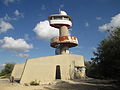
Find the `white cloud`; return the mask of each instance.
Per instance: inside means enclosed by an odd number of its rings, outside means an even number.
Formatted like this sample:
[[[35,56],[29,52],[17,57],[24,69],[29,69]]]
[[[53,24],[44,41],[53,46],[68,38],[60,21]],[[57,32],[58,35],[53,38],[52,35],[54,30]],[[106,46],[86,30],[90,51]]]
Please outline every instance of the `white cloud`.
[[[85,24],[85,27],[89,27],[89,23],[87,21]]]
[[[17,16],[19,16],[24,17],[23,12],[22,14],[19,10],[15,10],[14,14]]]
[[[27,43],[24,39],[17,39],[15,40],[14,38],[10,37],[4,37],[4,39],[0,40],[0,47],[8,50],[19,52],[28,52],[29,50],[30,49],[34,47],[32,45]]]
[[[4,0],[4,4],[7,5],[10,3],[13,3],[19,0]]]
[[[101,17],[96,17],[96,20],[101,20],[103,18]]]
[[[33,30],[37,35],[39,38],[46,39],[50,39],[54,37],[59,35],[59,30],[56,28],[52,27],[49,25],[49,21],[47,20],[43,21],[41,21],[37,24]]]
[[[43,4],[41,7],[41,10],[45,10],[46,8],[45,4],[44,6]]]
[[[0,33],[5,32],[9,30],[14,29],[14,27],[8,22],[1,20],[0,21]]]
[[[94,47],[92,47],[89,49],[96,50],[98,49]]]
[[[29,40],[29,34],[24,34],[24,38],[25,40]]]
[[[113,30],[118,27],[120,27],[120,14],[116,15],[110,19],[113,19],[109,22],[111,23],[107,23],[101,26],[99,26],[99,30],[104,31],[109,30]]]
[[[17,10],[14,11],[16,12],[14,12],[16,16],[19,16],[20,14],[21,13]]]
[[[3,67],[7,64],[0,64],[0,67]]]
[[[62,4],[61,3],[60,8],[63,8],[64,6],[64,4]]]
[[[79,49],[83,49],[85,47],[81,46],[76,46],[75,48]]]
[[[28,54],[20,53],[15,56],[19,57],[28,57],[30,55]]]
[[[17,18],[13,18],[11,17],[7,14],[2,18],[1,19],[6,21],[17,20]]]

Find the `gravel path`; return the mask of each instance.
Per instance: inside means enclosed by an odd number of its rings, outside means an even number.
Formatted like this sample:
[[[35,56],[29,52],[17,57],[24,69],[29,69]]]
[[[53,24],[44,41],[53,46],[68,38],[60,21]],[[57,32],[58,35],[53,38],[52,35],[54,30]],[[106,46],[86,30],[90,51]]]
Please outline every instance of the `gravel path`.
[[[56,83],[48,85],[31,86],[24,86],[17,83],[10,83],[8,79],[0,79],[0,90],[120,90],[120,89],[109,81],[103,80],[94,79],[78,80],[73,80],[75,81],[71,80],[63,81],[60,80],[56,81]]]

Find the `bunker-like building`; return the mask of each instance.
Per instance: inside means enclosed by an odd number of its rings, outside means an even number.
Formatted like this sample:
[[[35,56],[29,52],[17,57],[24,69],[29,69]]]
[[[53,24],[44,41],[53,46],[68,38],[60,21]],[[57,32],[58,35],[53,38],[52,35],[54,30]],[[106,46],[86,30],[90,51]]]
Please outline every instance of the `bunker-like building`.
[[[57,37],[52,38],[50,44],[51,48],[52,47],[57,49],[55,51],[56,55],[52,56],[36,58],[34,58],[26,60],[26,62],[22,64],[16,64],[11,75],[15,80],[19,80],[21,84],[28,83],[29,83],[36,80],[36,81],[44,83],[47,82],[52,82],[58,79],[65,80],[73,79],[77,79],[84,78],[85,76],[85,72],[84,57],[80,55],[76,55],[72,54],[69,53],[69,48],[70,48],[74,47],[78,45],[78,41],[76,37],[72,36],[70,36],[68,31],[72,26],[72,18],[69,16],[68,16],[66,12],[62,11],[61,10],[59,14],[55,14],[48,17],[50,25],[51,26],[59,29],[59,36]]]

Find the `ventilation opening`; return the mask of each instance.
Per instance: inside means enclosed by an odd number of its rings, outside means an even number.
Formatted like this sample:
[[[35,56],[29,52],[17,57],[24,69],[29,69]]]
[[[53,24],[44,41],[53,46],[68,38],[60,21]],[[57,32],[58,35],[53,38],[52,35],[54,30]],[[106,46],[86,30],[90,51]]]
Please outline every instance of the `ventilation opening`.
[[[61,79],[61,73],[60,66],[58,64],[56,67],[56,79]]]

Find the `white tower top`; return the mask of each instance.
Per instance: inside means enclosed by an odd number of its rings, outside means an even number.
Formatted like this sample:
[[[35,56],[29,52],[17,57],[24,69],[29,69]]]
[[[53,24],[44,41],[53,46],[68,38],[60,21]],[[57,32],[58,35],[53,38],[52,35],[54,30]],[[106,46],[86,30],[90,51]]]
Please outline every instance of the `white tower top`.
[[[54,14],[49,16],[48,19],[49,17],[50,26],[57,28],[60,28],[61,26],[65,26],[69,29],[72,25],[72,20],[70,16],[68,16],[66,12],[61,10],[59,10],[59,14]]]
[[[64,11],[60,11],[60,14],[62,15],[66,15],[68,14]]]

